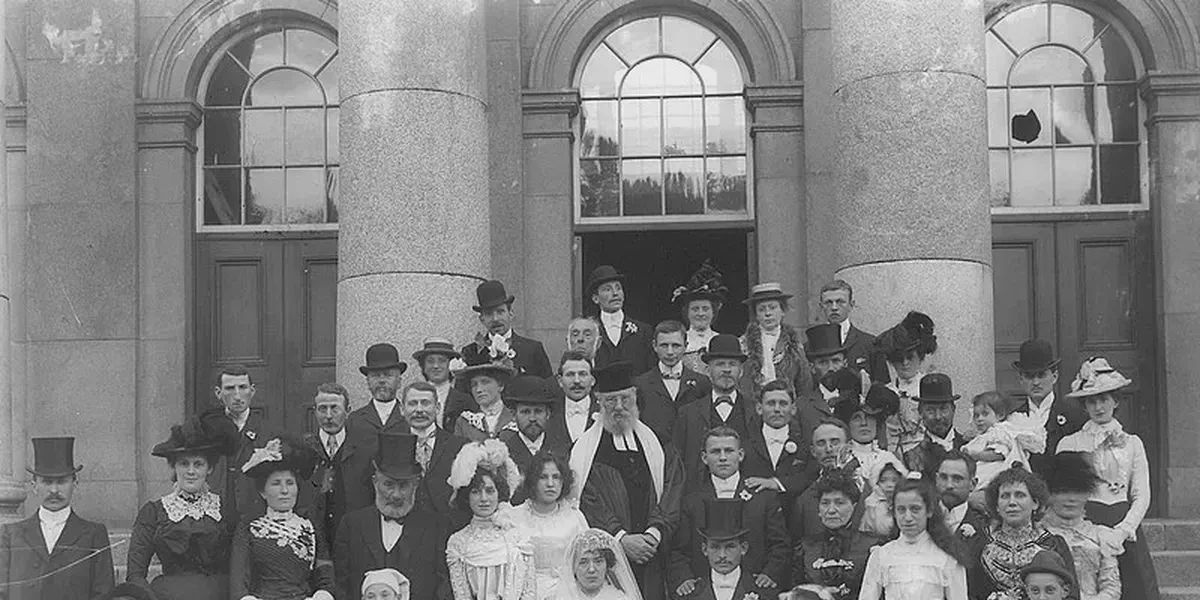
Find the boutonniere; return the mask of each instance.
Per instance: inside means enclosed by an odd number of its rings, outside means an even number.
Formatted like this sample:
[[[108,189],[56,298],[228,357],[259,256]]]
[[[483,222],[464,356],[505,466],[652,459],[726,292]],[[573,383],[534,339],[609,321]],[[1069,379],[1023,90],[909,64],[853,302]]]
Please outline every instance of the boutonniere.
[[[1067,426],[1067,419],[1065,415],[1059,414],[1056,418],[1056,423],[1060,426]]]
[[[246,437],[253,441],[254,440],[256,439],[256,434],[255,432],[251,430],[246,430],[245,433]]]
[[[752,492],[748,489],[744,489],[740,492],[739,497],[744,501],[748,501],[752,500],[753,496]]]
[[[968,538],[972,537],[976,534],[976,530],[970,523],[964,523],[960,526],[959,531],[964,538]]]
[[[686,387],[694,387],[698,384],[697,380],[693,379],[687,379],[683,382]]]
[[[639,331],[637,325],[633,322],[626,322],[624,327],[627,332],[631,334],[635,334]]]
[[[748,592],[743,596],[743,600],[759,600],[759,597],[757,593],[753,592]]]
[[[793,454],[797,452],[798,448],[797,444],[792,440],[789,439],[785,442],[784,447],[784,451],[789,454]]]
[[[465,411],[460,414],[472,426],[481,431],[485,430],[486,426],[486,422],[483,413],[479,412]]]

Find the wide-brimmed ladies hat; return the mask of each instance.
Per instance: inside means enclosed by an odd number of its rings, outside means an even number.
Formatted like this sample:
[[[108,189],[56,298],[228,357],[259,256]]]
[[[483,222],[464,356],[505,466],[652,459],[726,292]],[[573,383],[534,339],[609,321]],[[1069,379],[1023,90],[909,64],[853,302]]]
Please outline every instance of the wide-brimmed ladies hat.
[[[672,302],[685,306],[693,300],[708,300],[715,303],[721,303],[725,301],[725,296],[728,290],[723,283],[721,272],[714,267],[707,259],[696,272],[691,276],[686,285],[676,288],[672,294]]]
[[[183,455],[205,455],[214,454],[229,455],[235,451],[239,442],[239,433],[235,424],[224,413],[224,409],[220,407],[213,407],[198,415],[194,415],[181,424],[172,426],[168,439],[152,447],[152,455],[170,460],[175,457]]]
[[[1084,361],[1078,374],[1071,385],[1071,391],[1066,397],[1076,398],[1097,395],[1114,391],[1131,385],[1133,382],[1111,367],[1106,359],[1102,357],[1094,357]]]
[[[751,288],[748,298],[744,299],[742,303],[752,307],[760,302],[772,300],[784,301],[793,297],[793,295],[784,292],[780,283],[776,282],[767,282],[757,284]]]
[[[499,380],[506,381],[516,374],[516,370],[512,364],[512,360],[506,356],[501,355],[493,359],[488,351],[476,348],[472,351],[473,346],[468,346],[462,358],[465,367],[454,371],[454,378],[469,382],[471,377],[482,374],[488,375]]]
[[[314,471],[317,463],[315,451],[297,437],[285,434],[271,438],[263,447],[255,449],[242,468],[242,472],[252,479],[260,479],[279,471],[291,471],[297,479],[308,479]]]

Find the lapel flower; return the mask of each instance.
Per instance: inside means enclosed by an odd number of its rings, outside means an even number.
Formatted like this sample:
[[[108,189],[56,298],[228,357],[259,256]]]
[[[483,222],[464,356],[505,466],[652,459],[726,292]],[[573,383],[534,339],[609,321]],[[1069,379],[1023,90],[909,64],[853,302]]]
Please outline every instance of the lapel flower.
[[[753,592],[748,592],[743,596],[743,600],[759,600],[759,597],[757,593]]]
[[[1062,414],[1058,414],[1056,418],[1056,423],[1060,426],[1066,426],[1067,422],[1066,416]]]
[[[697,380],[693,379],[687,379],[682,383],[687,387],[694,387],[698,384]]]
[[[633,322],[625,322],[625,330],[631,334],[635,334],[639,331],[637,325]]]
[[[247,430],[243,433],[245,433],[246,437],[253,441],[254,440],[256,439],[256,433],[251,430]]]
[[[744,501],[749,501],[753,499],[753,494],[748,489],[744,489],[740,492],[739,497]]]
[[[789,439],[785,442],[784,447],[784,451],[789,454],[793,454],[797,452],[798,448],[797,444],[792,440]]]
[[[505,356],[509,359],[513,359],[516,357],[516,353],[514,349],[510,348],[509,348],[505,354]]]
[[[968,538],[972,537],[976,534],[976,530],[970,523],[964,523],[960,525],[959,531],[964,538]]]

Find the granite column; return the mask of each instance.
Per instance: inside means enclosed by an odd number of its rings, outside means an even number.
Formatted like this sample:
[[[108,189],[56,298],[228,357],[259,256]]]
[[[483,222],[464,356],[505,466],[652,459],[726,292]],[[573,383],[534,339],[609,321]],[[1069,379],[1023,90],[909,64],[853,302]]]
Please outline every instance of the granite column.
[[[24,412],[24,403],[13,401],[11,382],[14,343],[11,334],[10,322],[13,287],[10,276],[12,267],[9,230],[9,195],[7,189],[7,155],[5,134],[7,125],[0,127],[0,435],[0,515],[0,522],[19,517],[21,505],[25,497],[25,489],[20,483],[24,478],[23,464],[17,464],[16,458],[24,454],[16,451],[16,445],[25,443],[23,432],[17,430],[23,420],[23,415],[18,415],[17,411]],[[4,90],[8,67],[8,60],[0,60],[0,90]],[[0,1],[0,33],[5,32],[5,5]],[[4,94],[0,93],[0,115],[6,115],[7,109]]]

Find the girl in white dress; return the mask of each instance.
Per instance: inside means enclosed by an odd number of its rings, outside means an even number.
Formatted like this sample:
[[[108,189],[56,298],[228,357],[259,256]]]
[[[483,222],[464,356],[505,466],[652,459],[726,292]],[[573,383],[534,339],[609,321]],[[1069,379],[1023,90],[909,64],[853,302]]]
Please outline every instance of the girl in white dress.
[[[532,458],[523,479],[522,487],[527,499],[512,511],[512,521],[522,537],[528,539],[532,550],[536,581],[536,599],[543,600],[554,598],[557,589],[562,558],[573,539],[589,527],[586,519],[575,503],[567,500],[572,494],[574,484],[573,474],[565,457],[543,451]]]
[[[950,600],[967,600],[967,579],[957,540],[946,526],[937,494],[932,485],[920,479],[920,473],[914,472],[897,486],[894,502],[894,513],[900,533],[899,538],[881,547],[873,548],[868,561],[859,600]]]

